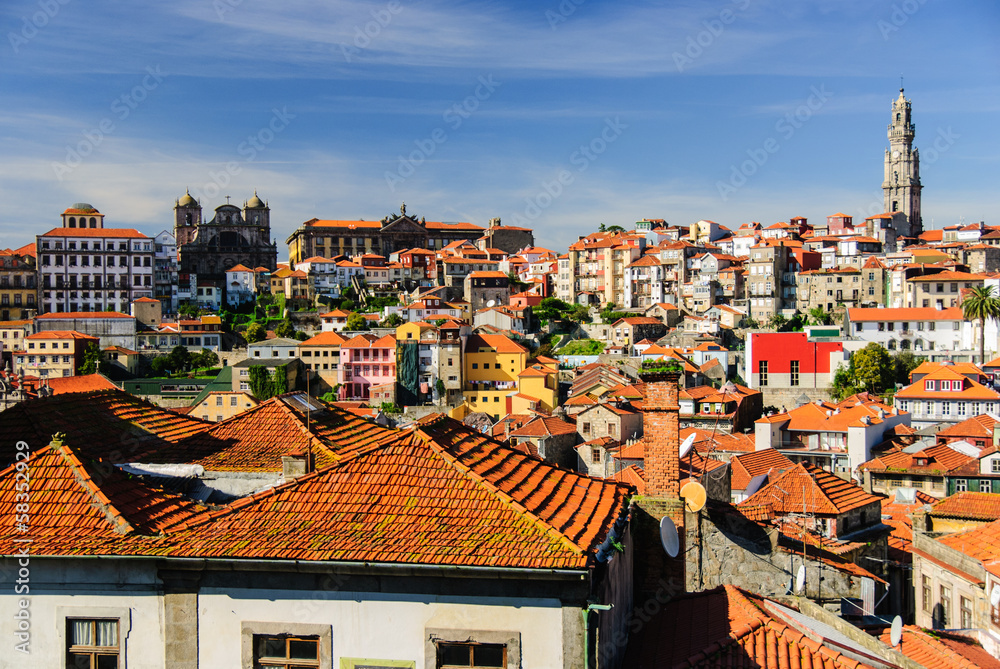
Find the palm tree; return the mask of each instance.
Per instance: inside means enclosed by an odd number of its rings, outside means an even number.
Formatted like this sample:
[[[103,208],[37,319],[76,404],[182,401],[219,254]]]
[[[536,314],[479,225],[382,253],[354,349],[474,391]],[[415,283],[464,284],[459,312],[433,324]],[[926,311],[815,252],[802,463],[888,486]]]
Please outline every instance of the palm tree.
[[[971,289],[964,299],[962,305],[964,319],[980,321],[980,365],[985,364],[985,323],[986,319],[1000,320],[1000,298],[995,296],[993,286],[980,286]]]

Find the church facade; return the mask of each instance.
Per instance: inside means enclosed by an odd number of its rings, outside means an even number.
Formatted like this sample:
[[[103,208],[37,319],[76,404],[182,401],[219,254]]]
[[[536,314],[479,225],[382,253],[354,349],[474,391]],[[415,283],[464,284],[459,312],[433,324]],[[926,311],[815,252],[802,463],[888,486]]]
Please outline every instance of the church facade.
[[[175,220],[174,231],[179,257],[179,273],[184,274],[195,273],[199,282],[211,282],[216,285],[224,285],[227,270],[241,264],[251,268],[264,267],[272,271],[277,267],[277,244],[270,239],[270,208],[256,194],[240,208],[228,202],[216,208],[211,220],[203,221],[201,204],[188,193],[175,202]]]
[[[892,102],[892,115],[888,130],[889,148],[885,150],[883,191],[884,195],[884,211],[888,214],[899,212],[906,216],[906,229],[897,230],[898,235],[906,237],[915,237],[923,231],[921,215],[921,185],[919,171],[919,152],[912,146],[916,128],[911,119],[911,101],[905,98],[903,88],[900,88],[899,97]]]

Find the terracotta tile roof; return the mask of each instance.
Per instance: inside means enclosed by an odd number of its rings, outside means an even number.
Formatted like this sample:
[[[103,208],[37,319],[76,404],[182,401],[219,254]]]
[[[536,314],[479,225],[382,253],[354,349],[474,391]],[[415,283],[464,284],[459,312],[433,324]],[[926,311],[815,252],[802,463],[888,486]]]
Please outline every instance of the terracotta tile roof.
[[[45,385],[51,390],[53,395],[71,393],[88,392],[98,390],[118,389],[113,383],[101,374],[95,372],[95,374],[71,376],[72,377],[53,377],[46,380]]]
[[[983,281],[985,275],[972,273],[950,270],[946,270],[936,274],[911,277],[906,281],[913,282],[935,282],[958,281]]]
[[[73,447],[89,455],[104,457],[116,461],[136,461],[152,452],[161,451],[189,436],[204,430],[213,424],[194,417],[181,415],[119,390],[115,389],[80,393],[69,393],[20,403],[4,411],[0,427],[0,464],[13,463],[16,441],[25,440],[33,451],[49,444],[53,434],[60,432],[72,435]]]
[[[876,402],[856,404],[852,406],[827,402],[816,403],[811,402],[785,412],[762,418],[755,422],[770,423],[788,421],[784,429],[792,431],[819,432],[847,432],[848,427],[880,422],[879,412],[886,416],[893,411],[892,407]]]
[[[498,353],[527,353],[528,349],[516,343],[509,338],[503,335],[473,334],[468,337],[465,349],[466,353],[478,353],[480,348],[489,348],[493,349]]]
[[[623,665],[632,669],[651,669],[697,667],[715,668],[730,667],[755,667],[780,668],[797,667],[817,669],[862,669],[869,666],[844,656],[832,644],[828,646],[805,635],[768,611],[764,598],[729,584],[711,590],[690,594],[683,594],[669,601],[630,637]]]
[[[994,431],[994,427],[997,421],[994,417],[988,414],[980,414],[948,427],[937,432],[937,437],[979,437],[986,438],[992,441]]]
[[[858,468],[876,472],[885,471],[903,471],[935,475],[942,475],[963,466],[972,461],[977,461],[977,458],[963,454],[944,444],[935,444],[916,453],[900,451],[883,454],[876,458],[861,464]],[[919,463],[926,460],[926,464]]]
[[[753,495],[739,504],[738,509],[768,504],[778,516],[794,513],[814,513],[818,515],[837,515],[856,508],[879,502],[883,497],[867,493],[862,488],[831,473],[811,465],[800,463],[780,474]]]
[[[55,228],[40,236],[47,237],[90,237],[113,238],[132,238],[147,239],[151,240],[153,238],[134,229],[94,228]]]
[[[311,338],[301,342],[298,346],[340,346],[347,340],[342,336],[336,332],[332,331],[323,332]]]
[[[29,528],[32,554],[59,554],[112,553],[115,546],[123,545],[127,536],[156,535],[171,524],[193,517],[203,509],[189,499],[162,491],[126,474],[105,460],[90,458],[68,444],[56,441],[32,454],[28,464],[31,474],[31,511]],[[13,542],[23,534],[17,527],[14,513],[0,517],[0,553],[12,554],[17,544]],[[15,466],[0,471],[0,502],[14,508],[17,483]]]
[[[941,630],[926,630],[913,625],[905,625],[903,629],[900,646],[895,647],[905,656],[928,669],[1000,669],[1000,660],[989,655],[981,645],[967,637],[948,633]],[[891,644],[890,632],[887,628],[879,639],[887,645]]]
[[[996,560],[1000,555],[1000,520],[996,520],[972,529],[943,536],[936,539],[941,543],[957,550],[974,559],[982,561]]]
[[[516,437],[540,437],[569,434],[576,432],[576,426],[570,423],[553,416],[538,416],[521,426],[511,432],[509,436]]]
[[[957,493],[935,503],[929,513],[934,516],[959,518],[972,520],[993,521],[1000,519],[1000,494],[967,491]]]
[[[633,486],[640,495],[645,494],[645,488],[644,473],[642,469],[635,465],[630,465],[615,473],[609,478]]]
[[[752,479],[756,476],[769,473],[778,474],[793,466],[792,461],[778,451],[772,448],[768,448],[758,451],[738,455],[729,460],[732,469],[731,486],[732,490],[745,490]]]

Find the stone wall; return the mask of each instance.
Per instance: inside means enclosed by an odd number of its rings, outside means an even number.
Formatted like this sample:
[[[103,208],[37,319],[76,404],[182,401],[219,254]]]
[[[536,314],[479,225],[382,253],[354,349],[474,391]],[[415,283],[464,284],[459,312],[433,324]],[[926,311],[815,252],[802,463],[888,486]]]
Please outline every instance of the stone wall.
[[[685,545],[689,547],[686,557],[686,586],[688,591],[707,590],[727,583],[767,596],[781,596],[791,594],[798,568],[804,563],[802,554],[777,547],[778,530],[763,527],[747,519],[729,505],[709,503],[700,513],[685,513]],[[839,611],[841,598],[861,598],[861,580],[807,556],[805,560],[806,578],[804,596]]]

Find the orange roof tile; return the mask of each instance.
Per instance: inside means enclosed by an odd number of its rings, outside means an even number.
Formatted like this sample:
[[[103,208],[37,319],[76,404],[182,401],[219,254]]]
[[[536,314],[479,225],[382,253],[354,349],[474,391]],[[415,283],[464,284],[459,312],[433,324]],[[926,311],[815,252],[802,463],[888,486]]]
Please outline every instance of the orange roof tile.
[[[135,229],[92,228],[55,228],[40,236],[47,237],[90,237],[113,238],[132,238],[153,239]]]
[[[69,376],[71,377],[56,377],[50,378],[45,381],[45,385],[51,390],[53,395],[72,393],[88,392],[97,390],[118,389],[113,383],[101,374],[95,373],[96,374]]]
[[[852,322],[925,321],[959,321],[964,320],[961,307],[938,309],[931,307],[897,308],[890,308],[881,307],[877,308],[848,308],[848,319]]]
[[[994,427],[997,422],[993,417],[988,414],[980,414],[948,427],[937,432],[937,437],[982,437],[992,440],[994,432]]]
[[[954,494],[933,504],[930,514],[936,516],[988,521],[994,521],[1000,518],[1000,494],[967,491]]]
[[[513,437],[542,437],[575,433],[577,429],[575,425],[553,416],[538,416],[533,418],[528,422],[514,430],[509,435]]]
[[[754,494],[739,504],[737,508],[751,507],[768,504],[776,515],[786,515],[790,513],[814,513],[818,515],[837,515],[856,508],[879,502],[883,498],[865,492],[862,488],[831,473],[811,465],[800,463],[780,474]]]
[[[942,630],[926,630],[913,625],[905,625],[902,631],[901,642],[895,649],[927,669],[1000,669],[1000,660],[991,656],[975,641],[965,636],[950,634]],[[887,628],[879,639],[887,645],[891,645],[890,632]]]
[[[775,449],[767,448],[759,451],[737,455],[732,457],[730,464],[732,470],[731,481],[732,490],[745,490],[753,478],[759,475],[771,473],[778,474],[795,465],[790,459]]]
[[[36,316],[35,320],[87,319],[98,319],[121,318],[131,319],[135,317],[119,312],[58,312],[43,314]]]

